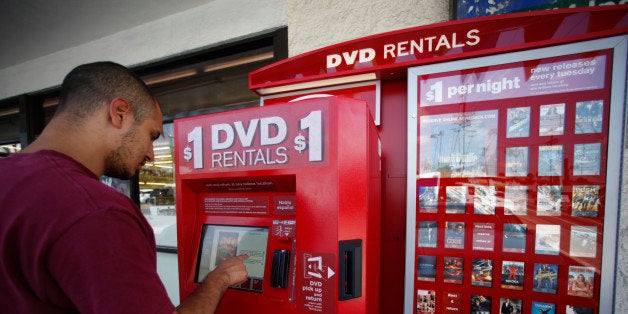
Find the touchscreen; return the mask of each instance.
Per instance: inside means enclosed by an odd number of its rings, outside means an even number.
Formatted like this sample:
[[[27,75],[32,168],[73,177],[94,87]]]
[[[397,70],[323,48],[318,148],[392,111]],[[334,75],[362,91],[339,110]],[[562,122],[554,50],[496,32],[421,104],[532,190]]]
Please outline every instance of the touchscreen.
[[[268,238],[268,228],[264,227],[239,226],[217,225],[204,225],[202,232],[195,278],[195,282],[199,283],[206,277],[209,272],[216,268],[221,262],[230,257],[244,254],[248,254],[249,258],[244,261],[250,279],[237,288],[248,290],[261,291],[263,282]]]

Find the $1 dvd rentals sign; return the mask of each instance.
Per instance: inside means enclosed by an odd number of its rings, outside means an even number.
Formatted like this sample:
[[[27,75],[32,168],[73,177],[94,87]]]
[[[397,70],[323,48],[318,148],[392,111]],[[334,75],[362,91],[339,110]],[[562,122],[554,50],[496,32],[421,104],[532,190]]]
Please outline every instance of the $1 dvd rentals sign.
[[[177,148],[179,173],[185,174],[221,171],[250,170],[301,167],[321,165],[327,161],[325,147],[326,142],[328,107],[326,103],[293,106],[273,106],[222,113],[179,120],[175,123],[177,130]]]

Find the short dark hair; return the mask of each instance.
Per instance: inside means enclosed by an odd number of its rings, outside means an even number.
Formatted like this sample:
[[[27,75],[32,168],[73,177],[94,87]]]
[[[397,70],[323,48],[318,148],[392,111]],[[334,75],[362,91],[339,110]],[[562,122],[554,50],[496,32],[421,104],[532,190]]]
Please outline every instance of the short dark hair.
[[[155,113],[155,98],[149,90],[146,84],[140,78],[127,68],[114,62],[105,61],[79,65],[67,74],[62,84],[59,105],[56,113],[68,114],[78,124],[101,105],[110,103],[114,98],[119,97],[126,99],[131,103],[131,108],[136,122],[141,122],[150,114]]]

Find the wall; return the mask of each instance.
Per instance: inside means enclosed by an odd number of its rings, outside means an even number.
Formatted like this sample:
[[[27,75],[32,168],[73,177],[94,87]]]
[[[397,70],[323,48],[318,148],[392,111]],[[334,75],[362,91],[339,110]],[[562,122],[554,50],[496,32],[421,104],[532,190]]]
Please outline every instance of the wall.
[[[377,0],[362,0],[346,1],[324,0],[311,1],[303,0],[287,0],[287,14],[289,45],[289,54],[292,56],[323,47],[357,38],[380,33],[449,20],[449,1],[435,0],[413,0],[399,1]]]

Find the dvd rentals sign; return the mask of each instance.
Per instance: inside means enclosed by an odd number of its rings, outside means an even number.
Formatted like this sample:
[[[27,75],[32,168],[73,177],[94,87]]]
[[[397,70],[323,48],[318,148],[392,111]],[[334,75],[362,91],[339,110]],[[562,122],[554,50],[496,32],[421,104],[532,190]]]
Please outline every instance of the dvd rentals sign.
[[[310,104],[301,106],[293,106],[288,110],[278,110],[273,107],[264,107],[263,111],[258,108],[205,116],[194,119],[185,120],[178,124],[177,150],[179,155],[179,173],[183,174],[222,171],[252,170],[303,167],[324,165],[327,159],[325,149],[326,141],[328,108],[326,104]]]

